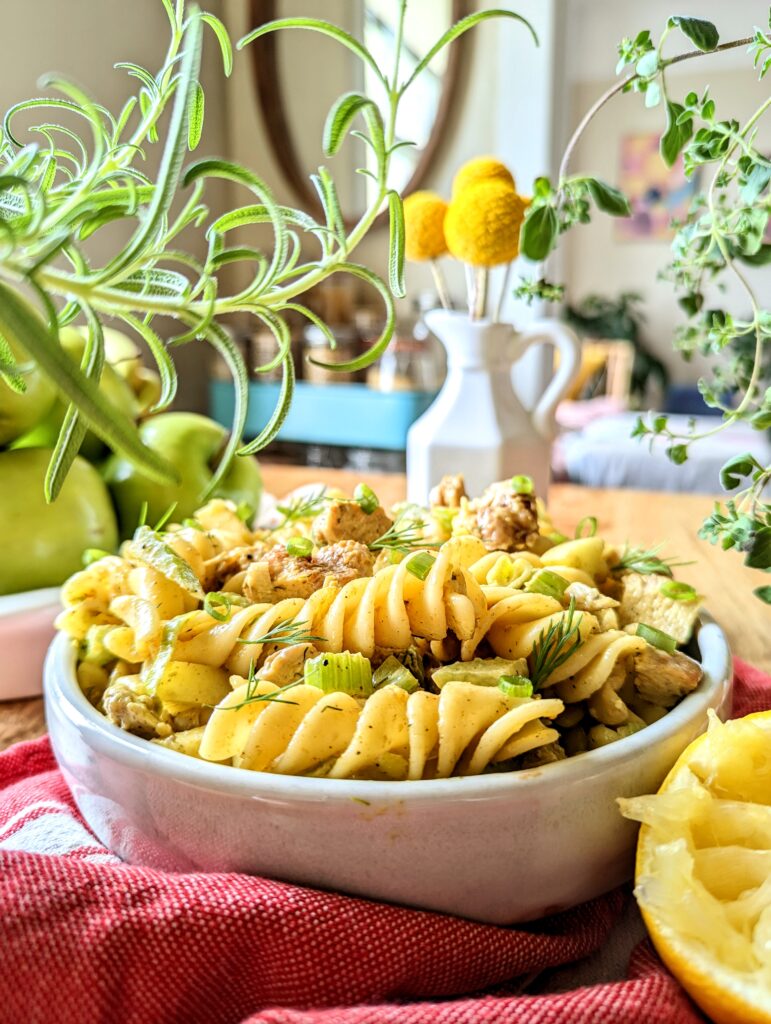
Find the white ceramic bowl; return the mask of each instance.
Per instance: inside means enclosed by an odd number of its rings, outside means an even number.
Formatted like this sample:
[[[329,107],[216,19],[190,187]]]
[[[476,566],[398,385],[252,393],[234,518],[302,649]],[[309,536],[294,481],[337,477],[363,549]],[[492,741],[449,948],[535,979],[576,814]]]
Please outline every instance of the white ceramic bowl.
[[[54,751],[83,816],[101,841],[126,861],[173,870],[240,871],[503,924],[536,918],[582,902],[617,886],[631,875],[636,826],[621,817],[615,799],[655,791],[683,748],[706,727],[708,708],[727,715],[731,684],[731,658],[723,632],[706,616],[698,636],[705,676],[698,688],[659,722],[615,744],[563,761],[523,772],[419,782],[367,782],[279,776],[204,763],[130,735],[110,723],[89,704],[75,682],[73,645],[62,635],[52,644],[45,671],[47,718]]]
[[[59,598],[59,588],[55,587],[8,595],[0,596],[0,649],[2,656],[0,663],[0,701],[13,700],[40,695],[42,691],[43,669],[46,653],[55,634],[54,620],[61,609]]]

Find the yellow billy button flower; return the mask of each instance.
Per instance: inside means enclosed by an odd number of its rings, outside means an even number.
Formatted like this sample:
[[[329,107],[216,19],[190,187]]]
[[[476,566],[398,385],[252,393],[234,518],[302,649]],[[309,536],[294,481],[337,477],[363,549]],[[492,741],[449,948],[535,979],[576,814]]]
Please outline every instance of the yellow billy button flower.
[[[408,260],[420,262],[436,259],[448,250],[443,227],[448,204],[437,194],[429,191],[416,191],[406,197],[404,201],[405,235],[405,253]]]
[[[450,253],[461,261],[477,267],[490,267],[511,262],[517,257],[519,250],[519,235],[526,204],[508,184],[494,179],[479,182],[466,188],[453,198],[444,221],[444,231]]]
[[[484,181],[497,181],[508,186],[512,191],[516,190],[514,177],[505,165],[497,159],[487,156],[481,156],[472,159],[463,165],[456,174],[452,186],[452,193],[453,199],[467,188]]]

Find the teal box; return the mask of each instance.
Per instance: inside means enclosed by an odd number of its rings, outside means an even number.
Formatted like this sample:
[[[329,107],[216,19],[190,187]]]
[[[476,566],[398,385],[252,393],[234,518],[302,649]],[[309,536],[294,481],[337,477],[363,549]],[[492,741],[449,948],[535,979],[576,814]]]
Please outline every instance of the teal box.
[[[317,385],[302,381],[297,383],[291,408],[277,436],[280,440],[300,443],[396,450],[404,450],[408,428],[433,402],[436,393],[403,391],[381,392],[373,390],[362,384],[341,384]],[[249,386],[249,402],[245,433],[247,438],[257,436],[269,420],[278,401],[280,384],[251,382]],[[234,395],[232,383],[222,380],[211,380],[209,386],[210,412],[214,419],[228,427],[232,422]]]

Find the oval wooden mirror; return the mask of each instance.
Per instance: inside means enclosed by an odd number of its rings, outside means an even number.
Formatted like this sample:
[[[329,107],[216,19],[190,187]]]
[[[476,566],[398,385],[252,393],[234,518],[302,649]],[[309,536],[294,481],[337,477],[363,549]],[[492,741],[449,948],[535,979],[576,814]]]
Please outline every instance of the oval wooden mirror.
[[[354,138],[347,139],[339,155],[326,162],[321,147],[321,131],[329,107],[340,94],[351,90],[364,91],[383,103],[386,98],[367,79],[367,71],[352,53],[331,39],[312,32],[289,30],[260,37],[250,48],[257,95],[273,154],[301,207],[318,214],[322,208],[309,177],[321,162],[327,163],[334,175],[347,223],[354,224],[365,205],[372,179],[355,172],[357,167],[366,166],[365,144]],[[405,195],[422,187],[443,139],[458,90],[464,35],[444,49],[412,86],[401,106],[396,127],[397,138],[413,140],[417,145],[397,149],[392,158],[391,185]],[[382,68],[389,69],[395,41],[394,22],[398,5],[390,0],[251,0],[251,28],[281,17],[310,16],[332,21],[363,40]],[[404,76],[449,26],[468,13],[469,0],[411,0],[405,26],[401,68]]]

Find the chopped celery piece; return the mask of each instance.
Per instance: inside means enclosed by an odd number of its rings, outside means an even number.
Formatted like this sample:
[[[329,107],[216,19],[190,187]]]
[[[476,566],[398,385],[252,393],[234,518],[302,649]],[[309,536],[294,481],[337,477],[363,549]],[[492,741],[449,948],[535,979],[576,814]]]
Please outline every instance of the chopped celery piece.
[[[561,576],[547,569],[542,569],[533,575],[525,584],[524,589],[530,593],[536,593],[555,598],[557,600],[561,600],[568,585],[568,581]]]
[[[677,646],[677,641],[673,637],[658,629],[649,625],[640,622],[637,627],[636,634],[642,638],[652,646],[670,655],[675,653]]]
[[[505,675],[510,676],[524,675],[527,670],[527,663],[525,659],[511,660],[497,657],[488,659],[476,658],[466,662],[457,662],[440,667],[433,672],[432,681],[441,689],[446,683],[457,680],[470,682],[478,685],[497,686],[500,678]]]
[[[495,586],[506,586],[511,582],[514,577],[514,569],[512,561],[508,555],[502,554],[497,559],[488,573],[486,578],[488,583]]]
[[[313,547],[313,543],[311,539],[304,537],[294,537],[289,539],[286,545],[287,552],[290,556],[297,557],[307,557],[312,553]]]
[[[409,693],[413,692],[419,688],[418,680],[395,656],[391,655],[378,667],[373,676],[374,689],[391,684],[400,686]]]
[[[373,490],[367,484],[361,483],[354,489],[354,499],[360,506],[367,515],[371,515],[379,505],[379,499]]]
[[[501,676],[498,682],[498,687],[506,696],[519,699],[532,697],[533,693],[533,684],[528,678],[519,675],[515,676]]]
[[[104,642],[106,634],[115,627],[110,624],[97,624],[89,627],[81,646],[80,660],[94,665],[103,666],[117,657],[105,647]]]
[[[640,731],[646,727],[645,722],[628,722],[628,723],[618,726],[616,731],[620,737],[624,738]]]
[[[448,534],[452,534],[454,519],[460,511],[460,507],[440,506],[435,506],[431,508],[431,515],[438,523],[443,531]]]
[[[422,551],[411,557],[407,565],[407,570],[410,574],[423,581],[427,578],[436,560],[435,556],[428,552]]]
[[[368,659],[359,653],[343,652],[339,653],[325,653],[305,662],[304,671],[304,683],[317,687],[326,693],[341,692],[356,696],[368,696],[373,692],[371,664]]]

